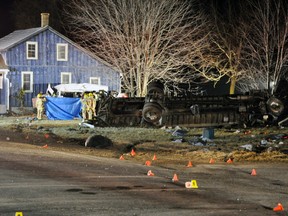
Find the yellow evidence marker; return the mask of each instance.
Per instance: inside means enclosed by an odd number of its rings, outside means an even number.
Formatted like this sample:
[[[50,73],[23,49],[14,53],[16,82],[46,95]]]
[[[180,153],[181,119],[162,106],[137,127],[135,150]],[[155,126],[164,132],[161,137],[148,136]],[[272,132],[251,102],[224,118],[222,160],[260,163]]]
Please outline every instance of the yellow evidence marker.
[[[192,180],[191,183],[191,188],[198,188],[197,181],[196,180]]]

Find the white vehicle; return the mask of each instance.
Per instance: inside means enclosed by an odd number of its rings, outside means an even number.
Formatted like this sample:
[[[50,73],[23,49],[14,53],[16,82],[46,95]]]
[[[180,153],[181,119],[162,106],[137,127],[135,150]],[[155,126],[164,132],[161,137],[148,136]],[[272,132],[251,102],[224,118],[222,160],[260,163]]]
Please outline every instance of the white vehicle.
[[[91,92],[96,91],[94,92],[104,91],[108,92],[108,86],[103,85],[99,85],[86,83],[82,83],[80,84],[60,84],[53,87],[52,89],[50,85],[49,85],[47,90],[47,94],[52,95],[54,94],[55,96],[60,97],[77,97],[81,96],[84,92]],[[56,93],[55,91],[56,89]]]

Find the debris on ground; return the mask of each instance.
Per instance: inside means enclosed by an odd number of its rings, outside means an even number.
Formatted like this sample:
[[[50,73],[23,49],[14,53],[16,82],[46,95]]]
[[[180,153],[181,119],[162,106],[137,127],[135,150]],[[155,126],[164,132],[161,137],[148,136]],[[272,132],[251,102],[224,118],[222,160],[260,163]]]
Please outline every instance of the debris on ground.
[[[127,153],[126,147],[131,144],[134,148],[137,144],[137,156],[133,160],[143,157],[146,161],[152,154],[157,153],[160,159],[156,163],[176,163],[180,160],[206,161],[212,158],[222,162],[233,157],[235,162],[242,160],[257,161],[288,161],[288,128],[273,127],[241,129],[214,128],[213,140],[203,136],[203,128],[182,128],[182,127],[155,129],[155,128],[123,127],[97,127],[83,124],[80,119],[60,121],[54,120],[36,120],[32,117],[4,117],[0,116],[0,122],[1,130],[0,139],[6,141],[13,142],[18,141],[40,146],[49,145],[49,149],[57,148],[100,156],[107,157],[115,157]],[[103,137],[112,142],[101,142],[99,136]],[[49,134],[49,138],[45,138],[44,134]],[[91,148],[83,148],[86,142],[86,146]]]

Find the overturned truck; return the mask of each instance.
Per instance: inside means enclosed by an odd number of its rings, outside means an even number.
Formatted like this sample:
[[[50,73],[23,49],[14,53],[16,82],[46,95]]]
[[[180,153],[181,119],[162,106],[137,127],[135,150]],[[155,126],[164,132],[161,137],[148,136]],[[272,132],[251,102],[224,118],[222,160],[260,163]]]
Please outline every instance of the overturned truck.
[[[93,120],[93,124],[97,126],[151,126],[160,127],[164,126],[171,127],[177,126],[194,127],[210,127],[231,126],[235,125],[240,126],[248,125],[247,126],[282,124],[286,123],[287,111],[287,100],[286,91],[276,91],[276,95],[271,95],[266,91],[252,91],[246,94],[223,95],[219,96],[200,95],[187,94],[184,96],[167,96],[164,92],[164,86],[158,82],[154,82],[149,85],[147,89],[147,93],[146,97],[117,98],[106,94],[101,94],[97,107],[97,117]]]

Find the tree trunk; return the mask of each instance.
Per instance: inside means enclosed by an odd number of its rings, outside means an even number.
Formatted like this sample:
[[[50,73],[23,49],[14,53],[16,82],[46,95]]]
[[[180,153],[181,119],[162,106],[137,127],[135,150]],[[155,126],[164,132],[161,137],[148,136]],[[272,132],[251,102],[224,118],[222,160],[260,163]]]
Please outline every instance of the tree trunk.
[[[236,77],[232,76],[234,77],[231,77],[230,86],[229,94],[234,94],[235,92],[236,81]]]

